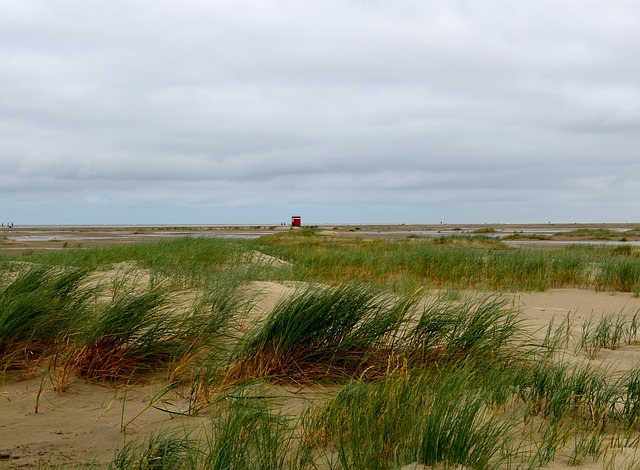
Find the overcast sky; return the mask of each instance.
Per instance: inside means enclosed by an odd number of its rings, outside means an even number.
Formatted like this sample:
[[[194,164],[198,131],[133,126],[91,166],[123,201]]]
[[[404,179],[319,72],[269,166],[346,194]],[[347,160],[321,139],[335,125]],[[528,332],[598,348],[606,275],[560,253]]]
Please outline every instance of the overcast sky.
[[[640,7],[640,1],[562,0],[282,0],[176,1],[0,0],[0,221],[18,224],[278,224],[299,213],[308,224],[349,223],[640,222]]]

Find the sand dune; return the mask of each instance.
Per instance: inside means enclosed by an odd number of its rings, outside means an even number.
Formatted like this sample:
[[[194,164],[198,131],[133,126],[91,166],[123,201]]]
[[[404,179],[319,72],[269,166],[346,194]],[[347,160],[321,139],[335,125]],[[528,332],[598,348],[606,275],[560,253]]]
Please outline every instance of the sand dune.
[[[76,378],[64,393],[55,392],[49,377],[26,379],[16,372],[9,372],[3,385],[0,407],[0,466],[14,467],[37,466],[39,462],[61,462],[68,466],[77,465],[82,468],[89,461],[105,467],[119,448],[128,440],[161,429],[197,429],[207,424],[206,416],[183,417],[161,411],[157,408],[178,411],[187,407],[185,400],[169,392],[158,402],[153,398],[165,385],[161,377],[149,383],[115,387],[88,383]],[[573,342],[578,338],[582,324],[588,317],[619,313],[631,315],[640,305],[640,299],[630,294],[598,292],[590,290],[559,289],[546,292],[509,294],[519,308],[527,329],[532,335],[543,336],[550,321],[555,318],[560,321],[568,314],[573,324]],[[254,312],[258,318],[272,308],[280,298],[293,292],[296,286],[266,282],[253,284],[252,289],[260,293]],[[640,346],[631,345],[612,351],[603,351],[594,359],[594,363],[608,365],[619,371],[628,370],[640,361]],[[556,462],[544,467],[551,469],[566,468],[566,463]],[[299,409],[300,403],[293,394],[292,402],[286,406]],[[586,465],[581,468],[603,468],[601,463],[594,466]],[[585,360],[583,353],[577,352],[576,359]]]

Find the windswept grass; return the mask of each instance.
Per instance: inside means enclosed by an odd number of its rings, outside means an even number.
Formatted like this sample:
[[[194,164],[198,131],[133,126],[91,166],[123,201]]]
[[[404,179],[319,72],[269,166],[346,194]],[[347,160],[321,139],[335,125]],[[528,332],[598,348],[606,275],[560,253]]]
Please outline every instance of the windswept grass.
[[[269,315],[264,324],[259,325],[242,340],[235,358],[230,367],[229,376],[235,380],[242,378],[267,377],[302,381],[339,376],[350,377],[362,374],[380,374],[388,365],[388,357],[394,348],[395,335],[413,303],[413,299],[394,301],[373,292],[370,288],[356,285],[346,285],[335,288],[312,287],[280,302]]]
[[[305,381],[339,377],[348,378],[365,376],[373,378],[382,374],[399,362],[408,361],[415,367],[428,368],[469,358],[478,363],[501,354],[506,343],[516,344],[519,328],[515,310],[506,308],[506,301],[497,297],[475,297],[452,301],[445,298],[436,298],[429,302],[415,320],[418,309],[415,296],[395,299],[388,295],[383,296],[366,287],[347,284],[336,288],[326,287],[312,287],[280,302],[267,317],[242,339],[229,369],[229,380],[269,377],[278,380]]]
[[[316,440],[334,444],[341,468],[349,469],[364,468],[390,468],[412,463],[462,465],[468,468],[486,469],[497,465],[505,456],[502,449],[515,423],[512,417],[495,414],[492,405],[493,388],[503,383],[484,382],[482,387],[472,369],[455,369],[433,375],[415,375],[404,372],[396,373],[383,380],[373,383],[358,381],[348,385],[323,407],[313,411],[309,428],[317,430]]]
[[[82,269],[59,269],[54,267],[36,266],[27,266],[18,270],[13,277],[4,278],[5,283],[0,294],[0,365],[6,367],[16,360],[31,360],[39,358],[40,354],[49,350],[68,333],[78,319],[87,316],[87,302],[91,295],[90,291],[79,288],[87,272]]]
[[[212,414],[205,430],[150,434],[140,440],[130,441],[114,458],[110,468],[268,468],[391,469],[413,464],[470,468],[537,468],[559,458],[577,464],[588,458],[608,466],[615,448],[637,447],[640,440],[640,372],[616,374],[592,361],[601,351],[637,343],[638,312],[587,321],[575,350],[568,352],[573,327],[568,316],[538,341],[523,333],[518,313],[500,294],[472,295],[465,290],[471,288],[499,291],[548,289],[554,287],[596,287],[602,290],[637,291],[640,261],[634,249],[583,247],[549,250],[513,248],[494,238],[473,236],[387,241],[326,239],[313,228],[249,241],[187,239],[110,248],[25,254],[0,263],[0,364],[3,368],[29,365],[33,373],[49,374],[60,393],[75,375],[91,380],[129,383],[154,372],[185,406],[184,414]],[[286,416],[278,404],[259,395],[226,392],[249,390],[248,382],[298,390],[307,385],[324,386],[328,391],[302,415]],[[263,316],[253,309],[252,280],[304,281],[307,286],[285,296]],[[448,289],[437,293],[432,287]]]
[[[405,338],[403,348],[407,356],[413,364],[422,364],[428,366],[432,363],[456,362],[469,359],[479,363],[490,358],[504,354],[503,348],[509,344],[517,344],[520,327],[517,318],[516,311],[507,307],[506,300],[495,296],[468,296],[460,300],[449,300],[445,298],[437,298],[429,302],[424,308],[416,323],[408,331]]]
[[[89,378],[104,380],[125,379],[136,370],[140,371],[151,370],[175,358],[186,346],[184,319],[166,307],[165,293],[158,289],[137,294],[126,294],[116,299],[87,319],[67,340],[73,347],[67,359],[80,374]]]
[[[109,467],[110,470],[200,469],[225,470],[233,469],[242,470],[264,469],[273,470],[297,468],[298,451],[294,446],[294,434],[295,428],[286,417],[268,409],[263,402],[252,400],[231,403],[219,411],[218,415],[211,417],[210,425],[197,435],[192,435],[188,432],[167,432],[152,434],[145,439],[130,441],[115,455]]]

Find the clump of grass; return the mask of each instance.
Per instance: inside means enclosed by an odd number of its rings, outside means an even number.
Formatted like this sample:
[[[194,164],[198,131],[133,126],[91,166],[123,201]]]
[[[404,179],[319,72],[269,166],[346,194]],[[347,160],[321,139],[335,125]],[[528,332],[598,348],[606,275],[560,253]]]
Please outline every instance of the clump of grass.
[[[630,345],[635,344],[638,339],[638,329],[640,325],[640,310],[635,310],[632,316],[626,331],[626,343]]]
[[[614,315],[604,315],[597,323],[592,316],[585,321],[582,327],[582,333],[580,343],[581,348],[585,351],[590,359],[594,359],[602,349],[609,349],[613,350],[617,349],[624,344],[631,344],[635,342],[637,338],[638,322],[638,316],[640,312],[636,311],[630,319],[621,312]]]
[[[541,415],[552,422],[559,422],[570,419],[589,423],[590,428],[604,427],[609,417],[609,412],[618,392],[618,385],[609,383],[607,371],[599,368],[577,364],[571,365],[565,362],[556,363],[544,361],[539,361],[521,370],[521,376],[517,381],[520,396],[527,406],[525,417]]]
[[[324,407],[315,411],[313,424],[308,427],[317,430],[318,442],[326,441],[334,444],[341,468],[389,468],[417,462],[429,465],[440,463],[447,465],[464,465],[470,468],[489,468],[501,459],[500,452],[509,436],[513,421],[495,415],[490,404],[492,386],[479,387],[472,371],[462,368],[434,375],[413,375],[402,372],[375,383],[355,382],[345,387]]]
[[[190,342],[184,353],[180,355],[170,377],[170,381],[180,381],[189,383],[189,413],[196,413],[210,402],[214,395],[212,391],[217,383],[221,382],[227,370],[232,350],[237,341],[237,319],[247,315],[252,305],[252,297],[239,291],[235,282],[223,281],[208,285],[202,298],[195,307],[193,316],[190,318],[188,336]]]
[[[69,350],[64,361],[68,372],[75,371],[89,378],[103,380],[115,380],[127,378],[134,371],[152,370],[159,365],[169,361],[185,348],[185,326],[183,318],[166,306],[166,293],[161,288],[146,292],[138,293],[124,293],[105,306],[98,306],[94,315],[88,316],[83,324],[67,338]]]
[[[542,358],[546,360],[554,358],[555,354],[560,351],[567,348],[571,339],[572,323],[570,314],[568,313],[557,327],[555,326],[555,317],[549,322],[545,336],[541,344]]]
[[[109,465],[110,470],[123,469],[149,470],[156,469],[236,469],[240,470],[296,468],[295,462],[298,457],[294,445],[294,425],[282,415],[268,409],[265,403],[247,396],[247,400],[239,400],[219,409],[218,414],[211,417],[210,427],[192,438],[189,432],[163,432],[151,435],[140,441],[129,441],[114,457]]]
[[[427,381],[418,377],[412,377],[413,381],[400,372],[377,382],[356,381],[348,384],[343,388],[325,405],[311,410],[305,429],[310,435],[310,440],[318,445],[335,444],[339,461],[343,468],[387,468],[398,452],[405,453],[408,445],[408,440],[415,433],[416,419],[432,400],[425,391],[429,389]]]
[[[36,358],[43,352],[52,349],[56,342],[67,333],[77,319],[85,315],[90,292],[80,287],[87,271],[80,269],[61,269],[43,266],[32,266],[20,272],[0,291],[0,364],[8,365],[15,357],[17,351],[26,352],[25,360]]]
[[[292,466],[290,461],[295,460],[294,447],[294,427],[287,418],[273,411],[269,410],[266,404],[260,400],[252,400],[250,395],[246,400],[241,399],[230,403],[228,410],[217,417],[212,417],[212,430],[209,436],[205,447],[204,468],[219,469],[243,469],[266,468],[275,470],[288,468]]]
[[[607,290],[627,292],[640,292],[640,260],[624,256],[616,256],[605,259],[601,262],[600,267],[595,279],[595,286],[597,290]]]
[[[469,358],[480,363],[485,360],[504,354],[504,347],[510,343],[517,343],[519,327],[516,311],[507,307],[506,300],[496,296],[468,296],[460,300],[436,299],[425,306],[417,322],[409,330],[404,340],[403,346],[413,365],[421,364],[428,367],[435,362],[459,361]]]
[[[242,378],[268,377],[303,381],[322,378],[351,377],[365,373],[370,375],[379,373],[387,367],[389,353],[393,352],[394,335],[413,303],[413,299],[394,301],[373,292],[370,288],[356,285],[344,285],[336,287],[312,287],[280,302],[269,315],[265,322],[244,338],[230,367],[229,378],[235,380]]]
[[[466,373],[455,373],[447,376],[435,390],[432,405],[423,423],[419,443],[419,461],[428,465],[433,465],[439,462],[462,465],[477,469],[486,468],[496,464],[495,459],[499,455],[505,439],[509,439],[509,434],[513,423],[508,420],[502,419],[491,413],[488,404],[491,394],[491,387],[470,389]]]
[[[152,433],[142,441],[129,441],[114,457],[108,466],[109,470],[125,470],[129,469],[144,470],[196,469],[200,460],[200,450],[196,442],[189,438],[188,433],[172,432],[161,432],[159,433]]]

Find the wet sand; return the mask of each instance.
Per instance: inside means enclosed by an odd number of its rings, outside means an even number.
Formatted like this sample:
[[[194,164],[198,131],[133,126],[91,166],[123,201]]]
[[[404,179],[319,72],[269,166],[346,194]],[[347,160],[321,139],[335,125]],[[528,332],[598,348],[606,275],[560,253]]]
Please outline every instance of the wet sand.
[[[640,244],[640,224],[451,224],[349,225],[322,225],[315,227],[321,235],[337,237],[354,237],[375,239],[422,238],[462,235],[480,235],[491,236],[502,239],[517,234],[519,239],[507,241],[512,244],[533,244],[543,246],[563,245],[573,243],[617,244],[621,243]],[[132,243],[143,241],[157,241],[170,238],[187,237],[256,238],[274,233],[296,229],[289,226],[276,225],[252,226],[246,225],[174,226],[164,225],[150,226],[28,226],[0,227],[0,249],[45,249],[82,248]],[[579,230],[599,230],[619,231],[619,237],[614,237],[604,240],[585,237],[563,237],[563,233]],[[553,240],[539,239],[553,235]]]

